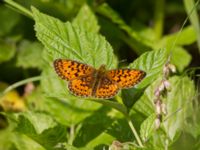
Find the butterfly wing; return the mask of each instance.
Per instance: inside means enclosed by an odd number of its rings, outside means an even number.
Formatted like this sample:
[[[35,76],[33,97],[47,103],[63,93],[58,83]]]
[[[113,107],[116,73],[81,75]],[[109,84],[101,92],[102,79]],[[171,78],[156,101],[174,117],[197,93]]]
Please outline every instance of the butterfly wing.
[[[98,98],[104,99],[108,99],[113,97],[118,93],[119,89],[118,85],[116,83],[105,76],[101,78],[100,77],[99,84],[98,82],[97,87],[94,87],[95,90],[93,94],[93,97]]]
[[[94,68],[88,65],[75,61],[64,59],[56,59],[54,62],[54,67],[57,74],[63,79],[67,80],[71,80],[81,76],[83,76],[91,74],[94,72]]]
[[[117,70],[111,70],[106,73],[107,76],[112,80],[117,83],[120,88],[130,88],[137,84],[138,83],[144,78],[146,74],[145,72],[141,70],[131,69],[119,69]]]
[[[68,84],[68,88],[71,93],[76,96],[83,97],[91,97],[92,95],[93,83],[94,83],[93,81],[95,80],[93,75],[90,75],[86,76],[81,76],[81,77],[70,80]]]

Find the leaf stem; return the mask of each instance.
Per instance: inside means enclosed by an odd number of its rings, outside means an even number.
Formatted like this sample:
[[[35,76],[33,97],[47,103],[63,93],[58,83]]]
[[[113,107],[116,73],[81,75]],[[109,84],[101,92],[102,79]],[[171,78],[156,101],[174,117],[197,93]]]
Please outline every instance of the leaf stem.
[[[128,123],[136,139],[138,144],[139,144],[140,147],[144,147],[140,138],[136,130],[133,125],[131,120],[130,117],[126,116]]]
[[[20,5],[12,0],[5,0],[3,1],[9,5],[7,6],[10,6],[14,9],[19,12],[19,10],[21,14],[22,12],[22,14],[27,16],[31,18],[33,18],[31,11],[30,11],[24,7]]]
[[[6,88],[3,92],[3,94],[5,94],[10,91],[13,90],[13,89],[25,84],[31,82],[35,81],[39,81],[41,78],[41,76],[35,76],[37,77],[33,77],[23,80],[22,80],[13,84]]]
[[[70,136],[68,142],[68,144],[72,145],[74,138],[74,129],[75,131],[74,125],[71,125],[70,128]]]

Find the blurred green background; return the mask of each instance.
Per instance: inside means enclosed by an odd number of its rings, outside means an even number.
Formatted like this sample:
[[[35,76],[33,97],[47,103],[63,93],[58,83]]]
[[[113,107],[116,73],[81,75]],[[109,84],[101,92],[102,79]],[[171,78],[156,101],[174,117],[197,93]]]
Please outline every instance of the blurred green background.
[[[156,1],[148,0],[144,1],[138,0],[43,0],[15,0],[14,3],[10,0],[0,2],[0,91],[3,92],[6,88],[15,83],[29,78],[36,77],[36,82],[31,82],[18,87],[10,92],[1,95],[0,99],[1,103],[0,134],[0,150],[23,149],[106,149],[110,146],[114,149],[112,144],[115,139],[125,143],[123,146],[128,149],[138,149],[127,142],[135,140],[132,134],[124,117],[114,110],[107,106],[102,107],[99,103],[75,100],[68,103],[63,102],[43,94],[50,89],[45,90],[44,84],[39,81],[41,74],[49,74],[48,70],[44,70],[48,66],[47,60],[49,56],[42,43],[37,39],[34,27],[35,22],[34,18],[26,10],[30,10],[31,5],[36,7],[39,11],[59,19],[64,22],[73,22],[73,25],[77,26],[83,22],[88,32],[102,34],[111,45],[119,67],[124,67],[131,63],[137,58],[144,53],[159,49],[166,49],[167,52],[172,54],[170,63],[176,65],[176,77],[170,80],[175,89],[182,87],[183,91],[177,91],[185,93],[185,89],[189,94],[185,96],[191,102],[181,105],[183,110],[186,104],[191,106],[191,112],[185,111],[187,118],[182,115],[175,117],[183,117],[185,123],[180,131],[176,131],[179,126],[174,125],[176,122],[170,122],[175,126],[172,138],[162,130],[157,131],[143,142],[147,145],[146,149],[167,149],[176,150],[180,149],[185,150],[191,149],[196,150],[200,149],[200,140],[199,101],[199,78],[200,54],[199,5],[193,0],[154,0]],[[131,115],[136,122],[135,127],[139,130],[141,123],[153,112],[154,108],[152,108],[146,113],[141,113],[134,100],[130,107],[135,110]],[[178,96],[174,101],[182,98],[184,94],[180,96],[175,92]],[[155,87],[153,81],[150,88]],[[41,118],[39,125],[37,118]],[[59,124],[54,124],[55,119]],[[173,108],[178,111],[181,108]],[[34,128],[32,124],[39,126]],[[95,130],[94,134],[89,130]],[[178,82],[180,77],[182,83]],[[87,5],[86,9],[83,5]]]

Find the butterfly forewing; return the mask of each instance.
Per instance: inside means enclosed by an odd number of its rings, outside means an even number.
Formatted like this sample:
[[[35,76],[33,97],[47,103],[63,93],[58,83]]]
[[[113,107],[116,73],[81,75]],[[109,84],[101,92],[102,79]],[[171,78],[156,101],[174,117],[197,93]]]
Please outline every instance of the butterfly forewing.
[[[145,76],[146,74],[145,72],[141,70],[131,69],[120,69],[116,70],[111,70],[107,72],[107,76],[118,84],[120,88],[129,88],[135,85],[141,81]]]
[[[67,80],[71,80],[77,78],[81,76],[83,76],[87,75],[92,74],[92,73],[94,70],[94,68],[88,65],[75,61],[64,59],[56,59],[54,62],[54,67],[57,74],[63,79]]]

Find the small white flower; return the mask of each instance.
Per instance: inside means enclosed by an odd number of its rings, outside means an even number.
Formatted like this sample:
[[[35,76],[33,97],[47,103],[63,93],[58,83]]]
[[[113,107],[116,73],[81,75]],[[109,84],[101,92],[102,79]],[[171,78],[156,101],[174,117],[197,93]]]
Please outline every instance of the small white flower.
[[[170,90],[170,82],[168,80],[164,80],[162,81],[165,89]]]
[[[168,66],[171,72],[174,73],[176,72],[176,68],[175,65],[171,64],[168,64]]]

